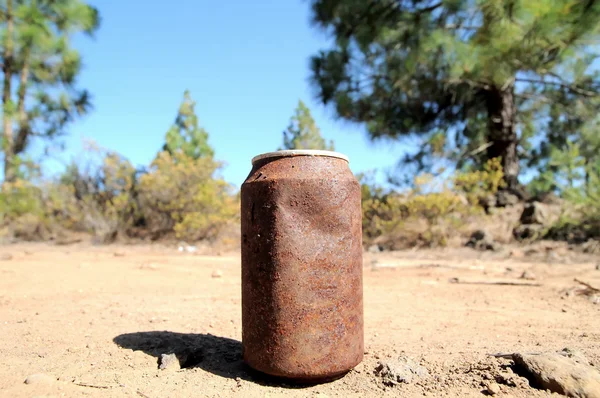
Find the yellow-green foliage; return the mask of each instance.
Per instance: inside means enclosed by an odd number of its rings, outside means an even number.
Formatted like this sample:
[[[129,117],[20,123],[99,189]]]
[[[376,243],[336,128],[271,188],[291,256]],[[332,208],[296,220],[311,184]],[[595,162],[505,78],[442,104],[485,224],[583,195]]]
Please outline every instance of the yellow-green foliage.
[[[25,240],[37,240],[45,237],[48,227],[48,223],[44,216],[44,211],[42,198],[40,189],[32,184],[22,179],[19,179],[11,183],[4,183],[0,195],[0,229],[6,231],[10,230],[12,236]],[[4,231],[0,235],[5,235]]]
[[[174,230],[178,238],[193,240],[214,238],[222,228],[238,214],[238,207],[235,199],[229,192],[231,188],[224,180],[213,178],[213,175],[220,165],[210,157],[203,157],[196,159],[187,156],[181,152],[176,152],[172,155],[167,152],[160,152],[152,164],[151,171],[140,178],[139,191],[143,214],[148,226],[153,233],[164,233]]]
[[[72,164],[62,176],[59,184],[51,184],[46,190],[48,210],[59,224],[68,229],[87,231],[102,236],[128,230],[136,218],[138,210],[134,196],[135,192],[135,179],[136,171],[129,161],[114,152],[106,151],[93,147],[86,155],[86,163]]]
[[[500,158],[495,158],[487,161],[482,170],[477,170],[459,173],[454,176],[453,180],[454,186],[456,190],[465,194],[467,199],[471,205],[480,206],[481,200],[490,195],[495,194],[498,190],[504,186],[502,165]]]
[[[4,183],[0,192],[0,215],[4,221],[8,221],[13,220],[25,214],[38,214],[42,212],[42,202],[40,198],[40,189],[28,181],[19,179],[11,183]]]
[[[391,241],[401,241],[408,245],[444,246],[447,242],[449,233],[454,226],[459,223],[462,216],[470,211],[469,207],[461,195],[451,191],[445,184],[437,184],[431,175],[424,174],[415,178],[414,188],[403,193],[391,192],[385,192],[381,189],[362,181],[363,201],[362,205],[363,213],[363,230],[367,244],[373,240],[390,240],[386,243],[394,247],[399,243]]]
[[[445,246],[451,234],[461,227],[469,215],[481,210],[480,203],[481,199],[495,193],[502,185],[503,174],[499,159],[493,159],[486,163],[483,170],[458,173],[443,181],[428,174],[422,174],[414,178],[413,188],[402,193],[384,190],[361,176],[363,227],[365,242],[378,241],[391,241],[385,244],[395,246],[399,240],[408,245]]]

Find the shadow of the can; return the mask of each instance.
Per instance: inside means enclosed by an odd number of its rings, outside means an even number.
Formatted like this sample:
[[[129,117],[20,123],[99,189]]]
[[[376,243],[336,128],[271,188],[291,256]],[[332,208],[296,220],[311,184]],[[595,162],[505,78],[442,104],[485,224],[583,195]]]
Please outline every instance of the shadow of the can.
[[[118,346],[134,350],[140,350],[149,355],[156,357],[158,362],[162,354],[175,354],[182,369],[189,368],[200,368],[206,371],[225,378],[245,380],[266,386],[273,386],[296,389],[310,387],[315,383],[278,378],[263,374],[252,369],[243,362],[242,355],[242,345],[240,341],[228,338],[207,334],[178,333],[167,331],[149,331],[123,334],[116,336],[113,340]],[[331,380],[321,380],[320,383],[326,382]]]

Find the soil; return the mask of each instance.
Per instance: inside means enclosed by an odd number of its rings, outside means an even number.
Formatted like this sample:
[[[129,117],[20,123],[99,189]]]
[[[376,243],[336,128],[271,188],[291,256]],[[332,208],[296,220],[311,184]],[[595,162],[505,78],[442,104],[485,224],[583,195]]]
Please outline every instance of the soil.
[[[314,386],[301,386],[267,378],[246,368],[241,360],[240,261],[238,253],[211,255],[178,251],[176,247],[153,246],[54,246],[43,244],[22,244],[0,248],[0,255],[12,255],[0,264],[0,396],[13,397],[51,396],[212,397],[251,397],[452,396],[544,397],[551,393],[531,387],[527,379],[514,373],[511,360],[488,356],[497,353],[558,351],[566,347],[581,352],[596,368],[600,367],[600,305],[594,294],[580,295],[575,278],[600,287],[599,257],[558,247],[509,248],[498,252],[479,252],[466,248],[458,249],[373,253],[365,253],[364,285],[365,313],[365,359],[359,366],[337,381]],[[429,375],[406,383],[390,385],[374,374],[378,364],[407,357],[427,370]],[[541,286],[518,285],[526,270]],[[513,285],[488,284],[497,281],[517,282]]]

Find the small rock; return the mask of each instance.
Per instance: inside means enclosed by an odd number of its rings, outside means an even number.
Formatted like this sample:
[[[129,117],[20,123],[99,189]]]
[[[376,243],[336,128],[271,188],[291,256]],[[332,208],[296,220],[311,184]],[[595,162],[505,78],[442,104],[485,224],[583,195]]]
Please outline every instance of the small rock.
[[[488,195],[488,196],[480,198],[479,201],[479,205],[489,214],[493,208],[497,206],[497,200],[495,195]]]
[[[520,199],[517,195],[507,190],[501,190],[496,193],[496,206],[499,207],[507,207],[515,205],[519,203]]]
[[[595,269],[598,271],[600,271],[600,263],[596,265]]]
[[[406,356],[400,356],[397,360],[379,361],[378,365],[375,369],[375,375],[381,377],[384,384],[388,386],[393,386],[402,383],[411,383],[419,379],[424,378],[429,376],[429,372],[425,368]]]
[[[500,387],[497,383],[493,382],[491,382],[487,384],[486,389],[489,395],[495,395],[499,393],[500,393]]]
[[[23,383],[28,384],[49,384],[55,382],[56,380],[55,378],[46,374],[42,373],[36,373],[38,374],[33,374],[28,376]]]
[[[368,247],[367,251],[370,253],[378,253],[382,251],[380,246],[378,245],[372,245]]]
[[[582,244],[581,247],[584,253],[591,254],[600,254],[600,241],[592,239],[589,239],[589,240]]]
[[[114,257],[124,257],[125,255],[125,253],[123,252],[114,252]]]
[[[2,254],[0,254],[0,261],[8,261],[13,259],[13,255],[12,254],[4,253]]]
[[[517,353],[512,355],[515,364],[519,366],[526,375],[536,380],[536,381],[542,389],[547,389],[553,392],[573,397],[600,397],[600,373],[593,367],[587,364],[579,362],[568,356],[563,353],[521,354]]]
[[[483,251],[487,250],[494,251],[499,249],[498,244],[494,240],[492,236],[486,232],[482,230],[475,230],[472,234],[469,240],[466,244],[467,247],[471,247],[477,250],[481,250]]]
[[[524,271],[520,277],[520,279],[529,280],[535,280],[536,278],[535,274],[532,272],[527,270],[525,271]]]
[[[175,370],[179,370],[180,368],[180,363],[178,359],[174,353],[170,353],[172,354],[161,354],[159,361],[159,369],[164,370],[170,369]]]
[[[532,240],[540,238],[544,229],[543,225],[535,224],[530,224],[526,225],[520,225],[513,229],[513,235],[516,239],[520,241],[525,240]]]
[[[212,278],[221,278],[223,275],[222,271],[218,270],[215,270],[211,275]]]
[[[535,224],[546,225],[549,223],[548,218],[548,214],[547,206],[539,202],[534,202],[526,205],[521,215],[520,220],[521,224]]]

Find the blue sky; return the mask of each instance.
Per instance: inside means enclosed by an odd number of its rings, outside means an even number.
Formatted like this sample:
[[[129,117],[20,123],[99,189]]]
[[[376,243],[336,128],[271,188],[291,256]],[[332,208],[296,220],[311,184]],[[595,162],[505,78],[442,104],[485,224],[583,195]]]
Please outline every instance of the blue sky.
[[[80,153],[82,138],[93,139],[101,146],[121,153],[137,165],[148,164],[162,145],[165,133],[173,121],[185,88],[189,89],[197,103],[196,110],[202,125],[210,134],[209,142],[216,149],[216,158],[227,163],[222,173],[226,180],[239,187],[250,169],[250,159],[257,154],[274,150],[282,143],[282,134],[299,99],[304,100],[311,109],[325,139],[333,139],[337,150],[349,155],[353,172],[391,167],[401,155],[403,146],[386,142],[370,144],[362,127],[334,119],[332,112],[315,101],[309,83],[309,57],[328,44],[325,35],[309,24],[309,3],[303,0],[221,1],[195,0],[176,0],[169,4],[161,1],[124,0],[97,0],[90,2],[99,8],[102,18],[102,25],[95,38],[76,38],[73,45],[83,54],[84,68],[78,85],[91,91],[95,108],[91,114],[71,125],[69,135],[65,140],[66,150],[59,155],[61,161],[46,162],[49,171],[59,169],[60,165]]]

